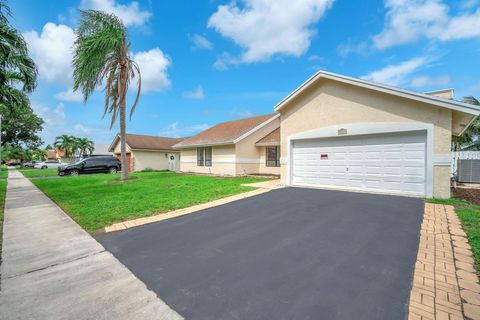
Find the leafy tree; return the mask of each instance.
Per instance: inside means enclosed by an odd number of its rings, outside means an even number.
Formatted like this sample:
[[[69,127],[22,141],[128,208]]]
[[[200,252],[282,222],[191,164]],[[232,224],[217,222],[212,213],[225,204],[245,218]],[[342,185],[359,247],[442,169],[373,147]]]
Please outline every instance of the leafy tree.
[[[65,157],[68,158],[73,154],[75,146],[75,137],[65,134],[58,136],[55,138],[54,147],[59,149],[65,152]]]
[[[41,161],[46,160],[46,151],[39,148],[35,148],[33,151],[32,156],[33,159]]]
[[[480,117],[477,117],[470,125],[465,131],[462,136],[458,137],[454,136],[452,140],[453,144],[453,150],[458,151],[467,146],[471,150],[480,150]],[[480,105],[480,101],[472,96],[468,96],[463,99],[464,102],[476,105]]]
[[[17,145],[25,145],[26,147],[33,148],[40,146],[43,142],[41,138],[36,134],[43,129],[43,120],[35,114],[29,106],[25,105],[18,105],[12,108],[0,103],[0,113],[2,116],[2,145],[8,144]]]
[[[32,154],[30,150],[29,149],[25,149],[20,146],[14,145],[4,145],[1,152],[2,154],[2,161],[6,162],[12,160],[28,161],[32,159]]]
[[[128,172],[126,164],[126,94],[131,80],[138,77],[137,91],[135,99],[130,109],[130,119],[134,111],[141,93],[141,78],[139,66],[131,59],[129,50],[130,44],[127,39],[127,30],[119,18],[115,15],[93,10],[81,11],[79,27],[76,31],[76,39],[74,45],[74,56],[73,60],[74,70],[74,91],[81,89],[85,103],[96,88],[105,80],[105,99],[104,112],[111,115],[111,128],[119,115],[120,127],[121,153],[122,170],[121,179],[124,180],[128,179]]]

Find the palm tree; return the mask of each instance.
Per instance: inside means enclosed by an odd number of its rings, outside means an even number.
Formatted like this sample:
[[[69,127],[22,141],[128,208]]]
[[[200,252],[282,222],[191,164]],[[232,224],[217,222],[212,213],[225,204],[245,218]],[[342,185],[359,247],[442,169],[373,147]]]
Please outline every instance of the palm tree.
[[[87,154],[87,152],[90,156],[93,153],[94,149],[94,145],[93,141],[92,141],[87,138],[77,138],[77,147],[80,151],[81,155]]]
[[[74,45],[74,56],[73,60],[74,70],[74,91],[81,89],[83,94],[84,102],[86,102],[95,89],[105,80],[105,92],[104,115],[111,114],[110,129],[119,115],[120,125],[121,155],[122,169],[121,180],[128,180],[128,172],[126,164],[126,94],[131,80],[138,76],[136,96],[130,110],[130,119],[135,109],[141,92],[141,78],[139,66],[131,59],[129,50],[130,44],[127,39],[127,30],[119,18],[115,15],[93,10],[81,11],[80,25],[76,32],[76,39]]]
[[[453,151],[460,151],[462,147],[467,146],[472,149],[480,149],[480,117],[476,117],[470,125],[465,131],[462,136],[458,137],[453,137],[452,141],[453,143]],[[480,101],[472,96],[468,96],[463,98],[463,102],[469,103],[475,105],[480,105]]]
[[[11,14],[10,9],[4,0],[0,0],[0,92],[1,102],[7,105],[18,104],[29,105],[29,101],[26,95],[34,90],[37,84],[37,69],[35,63],[29,56],[27,44],[21,34],[9,25],[8,18]]]
[[[63,134],[64,135],[57,136],[53,145],[57,148],[64,151],[65,153],[65,157],[68,158],[73,151],[74,149],[74,143],[75,137],[69,135]]]

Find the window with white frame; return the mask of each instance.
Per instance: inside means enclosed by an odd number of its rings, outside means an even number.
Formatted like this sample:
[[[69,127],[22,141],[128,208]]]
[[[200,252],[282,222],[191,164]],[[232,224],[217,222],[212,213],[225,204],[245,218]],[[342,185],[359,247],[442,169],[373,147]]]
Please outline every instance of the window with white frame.
[[[278,146],[267,146],[266,149],[266,166],[269,167],[279,167],[280,165],[280,147]]]
[[[198,148],[197,149],[197,166],[205,166],[209,167],[212,166],[212,147],[200,147]]]
[[[204,147],[200,147],[198,148],[197,149],[197,166],[204,166],[204,152],[205,148]]]

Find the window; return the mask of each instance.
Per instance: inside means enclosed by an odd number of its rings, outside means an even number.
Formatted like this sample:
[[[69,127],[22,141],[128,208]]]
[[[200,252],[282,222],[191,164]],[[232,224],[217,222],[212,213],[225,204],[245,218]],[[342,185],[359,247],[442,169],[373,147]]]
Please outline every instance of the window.
[[[212,165],[212,147],[205,147],[205,166],[211,167]]]
[[[200,147],[202,148],[197,148],[197,166],[208,166],[208,167],[212,166],[212,147]]]
[[[279,167],[280,165],[280,147],[278,146],[267,146],[266,149],[266,166],[269,167]]]
[[[201,147],[202,148],[197,148],[197,166],[204,166],[204,152],[205,148]]]

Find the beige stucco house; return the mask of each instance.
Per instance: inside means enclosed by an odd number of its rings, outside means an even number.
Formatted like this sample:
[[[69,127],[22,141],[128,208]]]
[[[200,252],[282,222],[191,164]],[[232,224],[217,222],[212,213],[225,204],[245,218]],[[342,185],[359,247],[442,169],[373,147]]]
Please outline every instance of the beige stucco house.
[[[448,89],[426,93],[421,93],[323,71],[319,71],[276,105],[274,114],[222,123],[177,144],[173,147],[181,151],[180,171],[224,175],[265,174],[280,174],[282,182],[289,186],[314,187],[426,197],[446,198],[450,196],[451,136],[460,136],[480,113],[480,107],[453,100],[453,89]]]
[[[183,172],[233,176],[251,174],[265,174],[280,175],[280,140],[279,127],[280,123],[279,114],[269,114],[245,119],[220,123],[192,137],[185,139],[173,147],[181,152],[180,161],[180,171]]]
[[[301,85],[274,107],[275,111],[280,114],[281,179],[285,185],[328,188],[442,198],[450,196],[451,135],[460,136],[480,112],[479,107],[453,100],[453,90],[443,90],[426,94],[409,91],[381,84],[331,73],[320,71]]]
[[[132,134],[126,134],[127,164],[129,171],[141,171],[146,169],[179,171],[180,152],[171,146],[180,142],[185,138],[173,138]],[[120,146],[120,137],[118,134],[112,142],[108,150],[120,159],[121,155]]]

